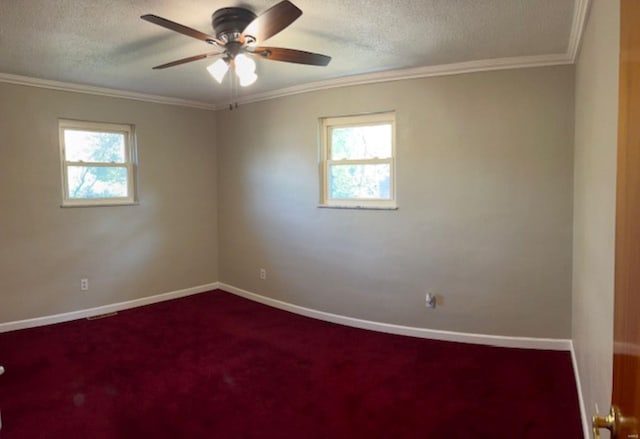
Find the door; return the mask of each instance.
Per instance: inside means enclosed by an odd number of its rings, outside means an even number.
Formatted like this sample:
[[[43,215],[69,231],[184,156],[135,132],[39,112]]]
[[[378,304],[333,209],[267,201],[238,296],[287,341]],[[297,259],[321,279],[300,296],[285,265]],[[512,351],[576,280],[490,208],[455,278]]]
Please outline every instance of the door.
[[[618,163],[616,223],[614,341],[612,409],[608,417],[594,417],[594,428],[608,428],[612,433],[611,437],[617,439],[640,438],[640,342],[640,24],[640,0],[621,0],[620,79],[619,90]]]

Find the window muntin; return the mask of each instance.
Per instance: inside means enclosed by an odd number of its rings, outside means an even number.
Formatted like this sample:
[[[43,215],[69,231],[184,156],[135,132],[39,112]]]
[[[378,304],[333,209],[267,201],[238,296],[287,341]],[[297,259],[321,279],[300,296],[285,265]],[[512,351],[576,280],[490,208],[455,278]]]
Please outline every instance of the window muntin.
[[[321,120],[321,178],[322,188],[321,205],[325,206],[346,207],[395,208],[395,113],[381,113],[357,116],[325,118]]]
[[[135,204],[135,153],[134,134],[132,125],[60,120],[59,126],[62,172],[63,206],[89,206],[123,204]]]

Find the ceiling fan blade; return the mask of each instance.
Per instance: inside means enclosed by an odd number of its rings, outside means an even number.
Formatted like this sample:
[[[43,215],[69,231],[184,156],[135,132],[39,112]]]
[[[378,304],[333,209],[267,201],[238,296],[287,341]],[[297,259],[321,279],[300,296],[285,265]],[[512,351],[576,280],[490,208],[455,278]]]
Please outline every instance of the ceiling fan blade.
[[[153,67],[153,69],[163,69],[183,64],[203,59],[212,57],[223,54],[216,52],[212,52],[210,53],[202,54],[189,57],[178,60],[164,64]]]
[[[272,47],[256,47],[249,52],[262,58],[270,60],[294,63],[319,66],[327,66],[331,60],[331,57],[325,55],[298,50],[292,49]]]
[[[223,47],[226,44],[213,36],[188,27],[164,18],[151,14],[141,15],[140,18],[151,23],[155,24],[176,32],[213,44]]]
[[[250,22],[242,33],[240,39],[243,43],[248,35],[253,37],[257,43],[264,41],[280,32],[296,20],[302,14],[301,10],[288,0],[284,0],[270,8]]]

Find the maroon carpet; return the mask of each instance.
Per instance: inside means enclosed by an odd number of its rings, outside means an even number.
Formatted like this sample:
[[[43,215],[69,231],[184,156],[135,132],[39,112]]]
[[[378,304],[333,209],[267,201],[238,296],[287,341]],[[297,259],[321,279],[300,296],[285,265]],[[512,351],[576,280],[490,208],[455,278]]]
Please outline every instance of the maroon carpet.
[[[8,370],[0,379],[0,406],[3,420],[2,439],[58,438],[475,438],[582,438],[576,389],[569,353],[498,348],[418,339],[384,334],[335,325],[280,311],[219,291],[121,312],[118,316],[92,321],[85,320],[0,334],[0,362]]]

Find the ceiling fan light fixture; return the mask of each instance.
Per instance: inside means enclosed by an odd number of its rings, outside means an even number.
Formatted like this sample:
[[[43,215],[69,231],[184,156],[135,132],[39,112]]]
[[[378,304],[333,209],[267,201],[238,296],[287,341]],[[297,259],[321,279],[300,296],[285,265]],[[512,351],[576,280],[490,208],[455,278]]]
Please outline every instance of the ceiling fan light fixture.
[[[246,74],[242,76],[238,75],[240,85],[244,87],[248,86],[252,84],[257,80],[257,76],[256,74],[252,72],[253,73]]]
[[[218,83],[222,83],[223,80],[229,68],[228,61],[225,59],[218,59],[215,63],[211,64],[207,69],[211,75]]]
[[[246,55],[241,53],[236,56],[234,60],[234,65],[235,71],[239,79],[240,85],[244,87],[253,84],[257,80],[257,76],[255,72],[256,66],[255,61]]]
[[[234,62],[235,60],[235,69],[239,77],[255,73],[256,66],[255,61],[244,54],[241,53],[236,56]]]
[[[214,57],[220,58],[206,69],[220,85],[223,82],[228,70],[233,69],[237,76],[230,78],[232,96],[238,83],[245,88],[257,81],[255,58],[308,65],[325,66],[332,60],[329,56],[289,48],[262,47],[261,43],[277,34],[286,28],[302,15],[302,11],[289,0],[279,0],[281,1],[259,15],[244,7],[227,7],[216,10],[211,17],[214,36],[152,14],[141,15],[141,19],[173,31],[205,42],[216,47],[215,51],[181,59],[153,67],[153,69],[163,69]]]

